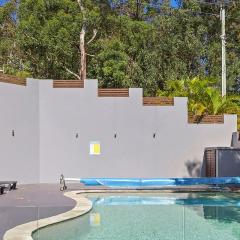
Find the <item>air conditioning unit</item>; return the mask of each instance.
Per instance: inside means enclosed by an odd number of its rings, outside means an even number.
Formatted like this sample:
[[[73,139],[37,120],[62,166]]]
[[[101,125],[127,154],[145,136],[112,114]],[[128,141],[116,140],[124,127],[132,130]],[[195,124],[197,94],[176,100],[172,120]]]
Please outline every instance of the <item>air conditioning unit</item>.
[[[203,168],[202,175],[206,177],[239,177],[240,175],[240,148],[226,147],[213,147],[209,148],[206,148],[204,154]]]

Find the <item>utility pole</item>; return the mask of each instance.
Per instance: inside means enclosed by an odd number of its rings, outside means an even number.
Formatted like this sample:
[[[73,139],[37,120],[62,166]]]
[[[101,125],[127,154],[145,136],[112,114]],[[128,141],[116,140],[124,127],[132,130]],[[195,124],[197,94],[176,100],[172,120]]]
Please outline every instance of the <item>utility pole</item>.
[[[220,11],[220,16],[222,24],[222,32],[221,36],[222,48],[222,97],[226,96],[226,40],[225,23],[225,0],[221,0]]]

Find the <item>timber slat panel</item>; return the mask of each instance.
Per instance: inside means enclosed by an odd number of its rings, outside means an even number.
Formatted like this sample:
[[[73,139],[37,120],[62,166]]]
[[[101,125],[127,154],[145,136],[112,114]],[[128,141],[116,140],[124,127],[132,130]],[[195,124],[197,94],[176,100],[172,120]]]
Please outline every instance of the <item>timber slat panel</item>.
[[[84,88],[84,81],[80,80],[53,80],[53,88]]]
[[[129,97],[129,89],[123,88],[119,89],[115,88],[117,89],[107,88],[99,88],[98,91],[98,96],[101,97]]]
[[[19,85],[26,86],[26,79],[19,77],[14,76],[6,74],[0,74],[0,82],[6,83]]]
[[[174,98],[166,97],[144,97],[143,100],[143,105],[146,106],[174,106]]]
[[[205,151],[205,155],[206,171],[206,177],[216,177],[216,150],[214,149],[206,149]]]
[[[200,124],[223,124],[224,122],[224,115],[207,115],[202,117],[196,116],[191,115],[193,114],[189,114],[188,117],[188,121],[189,123]]]

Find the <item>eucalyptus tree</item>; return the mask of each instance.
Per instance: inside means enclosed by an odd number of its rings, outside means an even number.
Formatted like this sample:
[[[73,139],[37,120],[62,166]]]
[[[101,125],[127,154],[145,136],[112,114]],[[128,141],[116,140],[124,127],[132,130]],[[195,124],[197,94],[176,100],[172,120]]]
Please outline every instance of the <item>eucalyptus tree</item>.
[[[21,0],[19,7],[18,17],[19,21],[18,28],[18,38],[21,49],[25,52],[26,57],[31,61],[31,68],[34,76],[45,78],[72,78],[72,76],[82,79],[86,77],[86,50],[87,46],[84,42],[89,43],[93,40],[93,32],[95,37],[98,27],[104,16],[101,11],[109,6],[106,6],[107,2],[103,5],[103,0],[101,4],[97,4],[98,1],[85,0],[84,3],[82,1],[62,0]]]

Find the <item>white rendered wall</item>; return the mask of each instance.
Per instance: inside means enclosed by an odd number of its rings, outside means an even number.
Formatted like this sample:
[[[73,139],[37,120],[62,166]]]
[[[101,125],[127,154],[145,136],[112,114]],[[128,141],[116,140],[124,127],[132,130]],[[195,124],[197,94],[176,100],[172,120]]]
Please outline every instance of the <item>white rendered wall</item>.
[[[198,176],[198,171],[201,166],[205,147],[230,146],[232,134],[237,130],[237,119],[235,115],[226,115],[224,124],[187,124],[187,98],[175,98],[175,106],[143,106],[142,89],[130,89],[130,97],[97,97],[97,80],[86,80],[84,89],[78,88],[59,89],[53,88],[52,80],[39,80],[27,79],[27,87],[10,84],[0,83],[0,180],[17,180],[21,183],[52,182],[57,182],[61,173],[68,177],[179,177]],[[93,156],[89,154],[89,145],[90,141],[99,141],[101,145],[101,155]],[[190,171],[188,166],[196,168]],[[14,129],[15,137],[11,136]],[[155,132],[157,138],[152,138]]]
[[[39,125],[38,104],[39,100],[38,91],[38,81],[34,80],[28,80],[27,86],[21,86],[12,84],[2,83],[0,81],[0,180],[16,180],[22,183],[35,183],[39,182]],[[12,131],[14,131],[14,136],[12,136]]]
[[[187,117],[187,98],[175,98],[175,106],[142,106],[142,89],[130,89],[130,98],[112,97],[97,97],[97,80],[86,80],[84,89],[53,89],[51,80],[40,82],[40,182],[55,182],[63,172],[67,177],[181,177],[196,176],[196,170],[190,172],[188,166],[192,165],[201,168],[205,147],[230,146],[232,133],[236,131],[236,116],[226,114],[224,124],[188,124]],[[95,156],[89,155],[89,145],[90,141],[101,141],[101,155]],[[152,137],[156,132],[156,138]],[[114,134],[118,135],[114,139]]]

